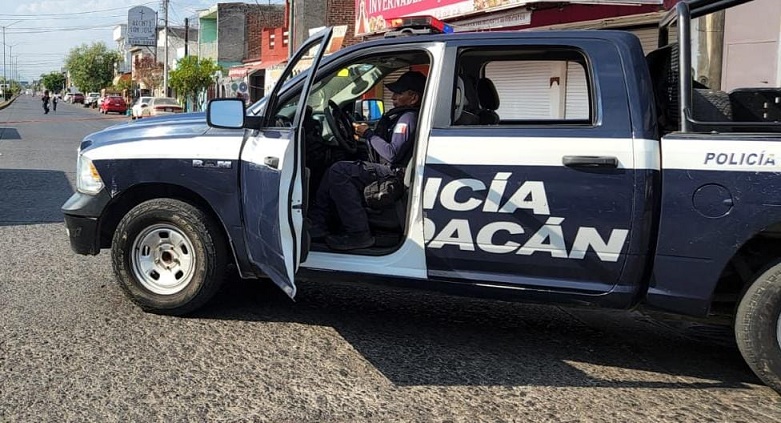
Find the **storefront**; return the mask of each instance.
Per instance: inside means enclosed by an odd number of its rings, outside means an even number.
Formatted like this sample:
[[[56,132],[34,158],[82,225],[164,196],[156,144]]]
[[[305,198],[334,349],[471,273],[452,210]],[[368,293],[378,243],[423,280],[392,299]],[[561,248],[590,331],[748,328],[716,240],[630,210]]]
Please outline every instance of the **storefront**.
[[[662,0],[576,0],[570,1],[472,0],[422,0],[415,2],[356,0],[356,36],[362,36],[368,39],[380,37],[390,18],[417,15],[430,15],[447,22],[458,32],[513,30],[582,29],[620,29],[632,32],[638,36],[645,51],[649,52],[657,47],[658,22],[664,13]],[[513,98],[519,99],[516,104],[510,102],[501,106],[505,111],[519,118],[561,118],[560,113],[577,114],[588,110],[586,76],[582,67],[569,64],[527,61],[520,63],[511,63],[491,69],[491,78],[495,86],[518,93]],[[545,109],[525,110],[527,104],[547,104],[551,107]],[[391,93],[385,89],[384,100],[389,103]],[[567,98],[567,104],[561,104],[561,98]]]
[[[228,74],[228,78],[225,82],[225,97],[240,97],[245,99],[248,103],[252,103],[265,96],[267,84],[267,72],[275,66],[280,64],[284,60],[268,60],[266,61],[261,61],[246,63],[241,66],[236,66],[229,69]]]

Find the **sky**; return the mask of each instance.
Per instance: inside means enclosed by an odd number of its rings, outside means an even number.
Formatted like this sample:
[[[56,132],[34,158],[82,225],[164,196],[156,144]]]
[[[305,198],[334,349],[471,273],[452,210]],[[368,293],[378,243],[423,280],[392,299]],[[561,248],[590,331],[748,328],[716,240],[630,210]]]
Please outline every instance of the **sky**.
[[[9,79],[18,73],[20,80],[32,81],[49,72],[60,71],[70,50],[86,43],[103,42],[111,49],[116,49],[116,43],[113,39],[113,31],[116,26],[127,22],[127,10],[134,6],[142,5],[158,11],[158,16],[162,19],[162,0],[0,0],[0,31],[4,29],[5,35],[0,34],[0,47],[4,47],[4,59],[0,58],[0,72]],[[207,9],[219,0],[169,0],[169,25],[184,26],[184,18],[190,18],[191,26],[197,15],[199,10]],[[257,0],[261,4],[267,4],[270,0]],[[245,0],[244,3],[255,3],[256,0]],[[232,0],[222,0],[219,2],[229,2]]]

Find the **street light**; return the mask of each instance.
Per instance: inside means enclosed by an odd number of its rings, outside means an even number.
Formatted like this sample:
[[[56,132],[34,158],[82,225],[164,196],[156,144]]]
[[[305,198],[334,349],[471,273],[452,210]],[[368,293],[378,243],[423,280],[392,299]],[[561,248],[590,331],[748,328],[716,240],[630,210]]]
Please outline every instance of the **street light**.
[[[11,77],[12,81],[14,79],[13,66],[13,59],[12,50],[14,46],[18,45],[18,43],[13,45],[8,45],[9,49],[9,55],[8,53],[9,60],[11,63]]]
[[[18,54],[14,56],[9,53],[10,71],[10,78],[11,82],[16,81],[18,82],[16,75],[16,64],[18,63],[18,59],[19,55]]]
[[[2,40],[3,46],[3,77],[4,83],[7,83],[6,73],[5,46],[6,48],[5,37],[5,32],[6,28],[11,26],[17,23],[22,22],[22,20],[17,20],[8,25],[2,26],[3,38],[3,42]]]

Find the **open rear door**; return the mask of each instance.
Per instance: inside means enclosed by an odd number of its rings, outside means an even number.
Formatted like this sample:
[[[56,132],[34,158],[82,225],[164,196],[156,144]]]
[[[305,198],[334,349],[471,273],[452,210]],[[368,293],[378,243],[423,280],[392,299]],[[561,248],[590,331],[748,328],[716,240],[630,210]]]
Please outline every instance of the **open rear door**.
[[[332,29],[328,28],[307,39],[289,62],[267,100],[263,127],[253,132],[245,139],[241,155],[241,183],[245,241],[250,261],[267,275],[293,299],[296,292],[294,276],[302,256],[303,205],[303,163],[301,145],[302,132],[301,123],[305,110],[307,98],[320,61],[331,39]],[[280,128],[277,117],[281,87],[291,76],[298,65],[312,60],[308,74],[299,89],[297,106],[294,118],[286,120],[293,125]],[[292,104],[296,99],[286,99],[286,104]]]

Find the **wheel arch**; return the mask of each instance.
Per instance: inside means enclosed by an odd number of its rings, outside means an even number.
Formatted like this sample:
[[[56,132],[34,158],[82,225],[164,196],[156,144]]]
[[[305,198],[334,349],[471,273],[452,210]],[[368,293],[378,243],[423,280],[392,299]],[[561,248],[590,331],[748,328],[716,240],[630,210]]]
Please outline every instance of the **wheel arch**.
[[[709,314],[715,316],[722,316],[731,320],[734,316],[738,304],[746,291],[753,281],[766,266],[773,261],[781,258],[781,222],[777,222],[764,228],[745,241],[732,256],[723,268],[712,292],[709,307]]]
[[[186,187],[180,185],[161,183],[145,183],[135,185],[123,191],[111,200],[102,215],[99,228],[99,248],[110,248],[113,236],[121,219],[134,207],[146,201],[158,198],[169,198],[182,201],[199,208],[218,223],[228,244],[234,265],[238,265],[236,246],[230,232],[221,216],[216,212],[209,202],[196,192]]]

